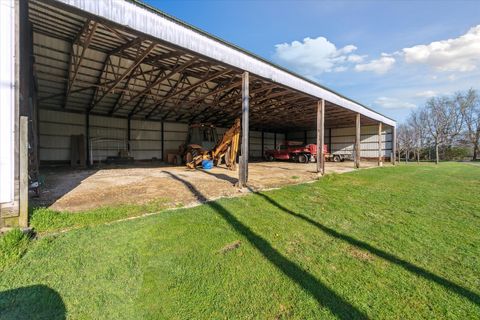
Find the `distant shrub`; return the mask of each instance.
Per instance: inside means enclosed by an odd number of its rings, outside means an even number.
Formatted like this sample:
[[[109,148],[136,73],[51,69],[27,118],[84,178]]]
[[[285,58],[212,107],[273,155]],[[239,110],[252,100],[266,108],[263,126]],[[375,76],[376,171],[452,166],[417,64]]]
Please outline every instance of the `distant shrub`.
[[[459,147],[453,146],[445,149],[445,160],[463,160],[466,158],[470,157],[470,149],[466,147]]]

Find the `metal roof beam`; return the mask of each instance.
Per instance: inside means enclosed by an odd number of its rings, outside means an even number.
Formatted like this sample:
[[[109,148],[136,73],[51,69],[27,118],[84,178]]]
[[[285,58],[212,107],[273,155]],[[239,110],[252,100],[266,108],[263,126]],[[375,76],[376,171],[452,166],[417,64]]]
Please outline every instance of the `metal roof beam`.
[[[143,52],[138,51],[138,57],[121,75],[116,78],[113,83],[107,90],[102,92],[101,98],[94,98],[89,108],[89,112],[94,109],[95,106],[99,104],[102,100],[116,88],[118,84],[126,78],[145,58],[155,48],[156,44],[152,42]],[[111,56],[109,54],[108,60],[111,60]],[[103,70],[106,71],[107,69]],[[140,44],[141,46],[141,41]]]
[[[93,25],[90,27],[92,20],[87,20],[81,30],[77,35],[74,41],[71,46],[70,59],[70,63],[68,69],[68,80],[66,88],[65,93],[63,108],[65,109],[68,102],[68,98],[74,85],[85,54],[94,36],[98,23],[93,21]],[[79,49],[81,49],[80,55],[78,58]],[[82,36],[85,38],[82,40]]]

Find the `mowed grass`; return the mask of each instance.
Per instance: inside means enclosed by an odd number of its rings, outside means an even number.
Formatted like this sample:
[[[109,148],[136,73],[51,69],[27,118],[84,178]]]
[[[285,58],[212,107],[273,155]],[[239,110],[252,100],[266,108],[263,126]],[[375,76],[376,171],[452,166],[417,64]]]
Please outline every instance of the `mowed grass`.
[[[438,166],[413,164],[357,171],[353,173],[327,176],[317,182],[213,202],[194,208],[171,211],[135,220],[84,228],[35,241],[22,259],[2,272],[0,279],[0,319],[36,318],[53,319],[175,319],[408,319],[478,319],[480,315],[480,166],[446,163]],[[196,193],[195,189],[185,181],[185,187]]]

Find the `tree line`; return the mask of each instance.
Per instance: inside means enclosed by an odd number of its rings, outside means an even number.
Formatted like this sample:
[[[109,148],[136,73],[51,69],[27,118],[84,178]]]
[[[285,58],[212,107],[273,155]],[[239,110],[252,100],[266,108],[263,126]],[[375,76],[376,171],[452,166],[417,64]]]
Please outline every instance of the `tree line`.
[[[458,92],[449,96],[439,96],[428,99],[423,107],[413,110],[405,122],[399,125],[397,131],[397,150],[399,159],[404,158],[407,162],[413,160],[431,160],[437,163],[441,160],[457,160],[469,157],[473,160],[477,160],[479,156],[480,130],[480,98],[477,90],[472,89],[462,92]]]

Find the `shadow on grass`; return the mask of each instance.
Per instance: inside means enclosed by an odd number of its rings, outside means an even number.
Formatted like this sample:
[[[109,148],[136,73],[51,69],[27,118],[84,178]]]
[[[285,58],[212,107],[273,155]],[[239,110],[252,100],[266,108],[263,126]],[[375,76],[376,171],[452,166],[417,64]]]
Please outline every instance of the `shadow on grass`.
[[[377,248],[363,241],[354,238],[348,235],[343,234],[320,223],[302,214],[297,213],[283,206],[263,193],[257,193],[257,195],[263,198],[268,202],[284,212],[301,219],[314,226],[323,232],[330,236],[344,241],[359,248],[367,251],[391,263],[393,263],[418,276],[438,284],[451,291],[466,298],[475,304],[480,305],[480,296],[474,292],[461,286],[456,284],[449,280],[439,276],[423,268],[417,266],[394,255]]]
[[[369,319],[366,315],[348,302],[309,273],[274,249],[270,243],[241,222],[225,208],[217,202],[209,202],[205,204],[214,210],[236,231],[247,239],[250,244],[254,247],[271,263],[281,272],[289,278],[317,300],[318,304],[327,308],[336,316],[341,319]],[[194,194],[197,199],[206,199],[204,195],[199,191],[189,182],[171,173],[169,173],[174,179],[181,182]]]
[[[31,319],[40,319],[59,320],[66,319],[66,308],[60,295],[54,290],[44,285],[33,285],[31,286],[23,287],[2,292],[0,292],[0,319],[6,320]]]

